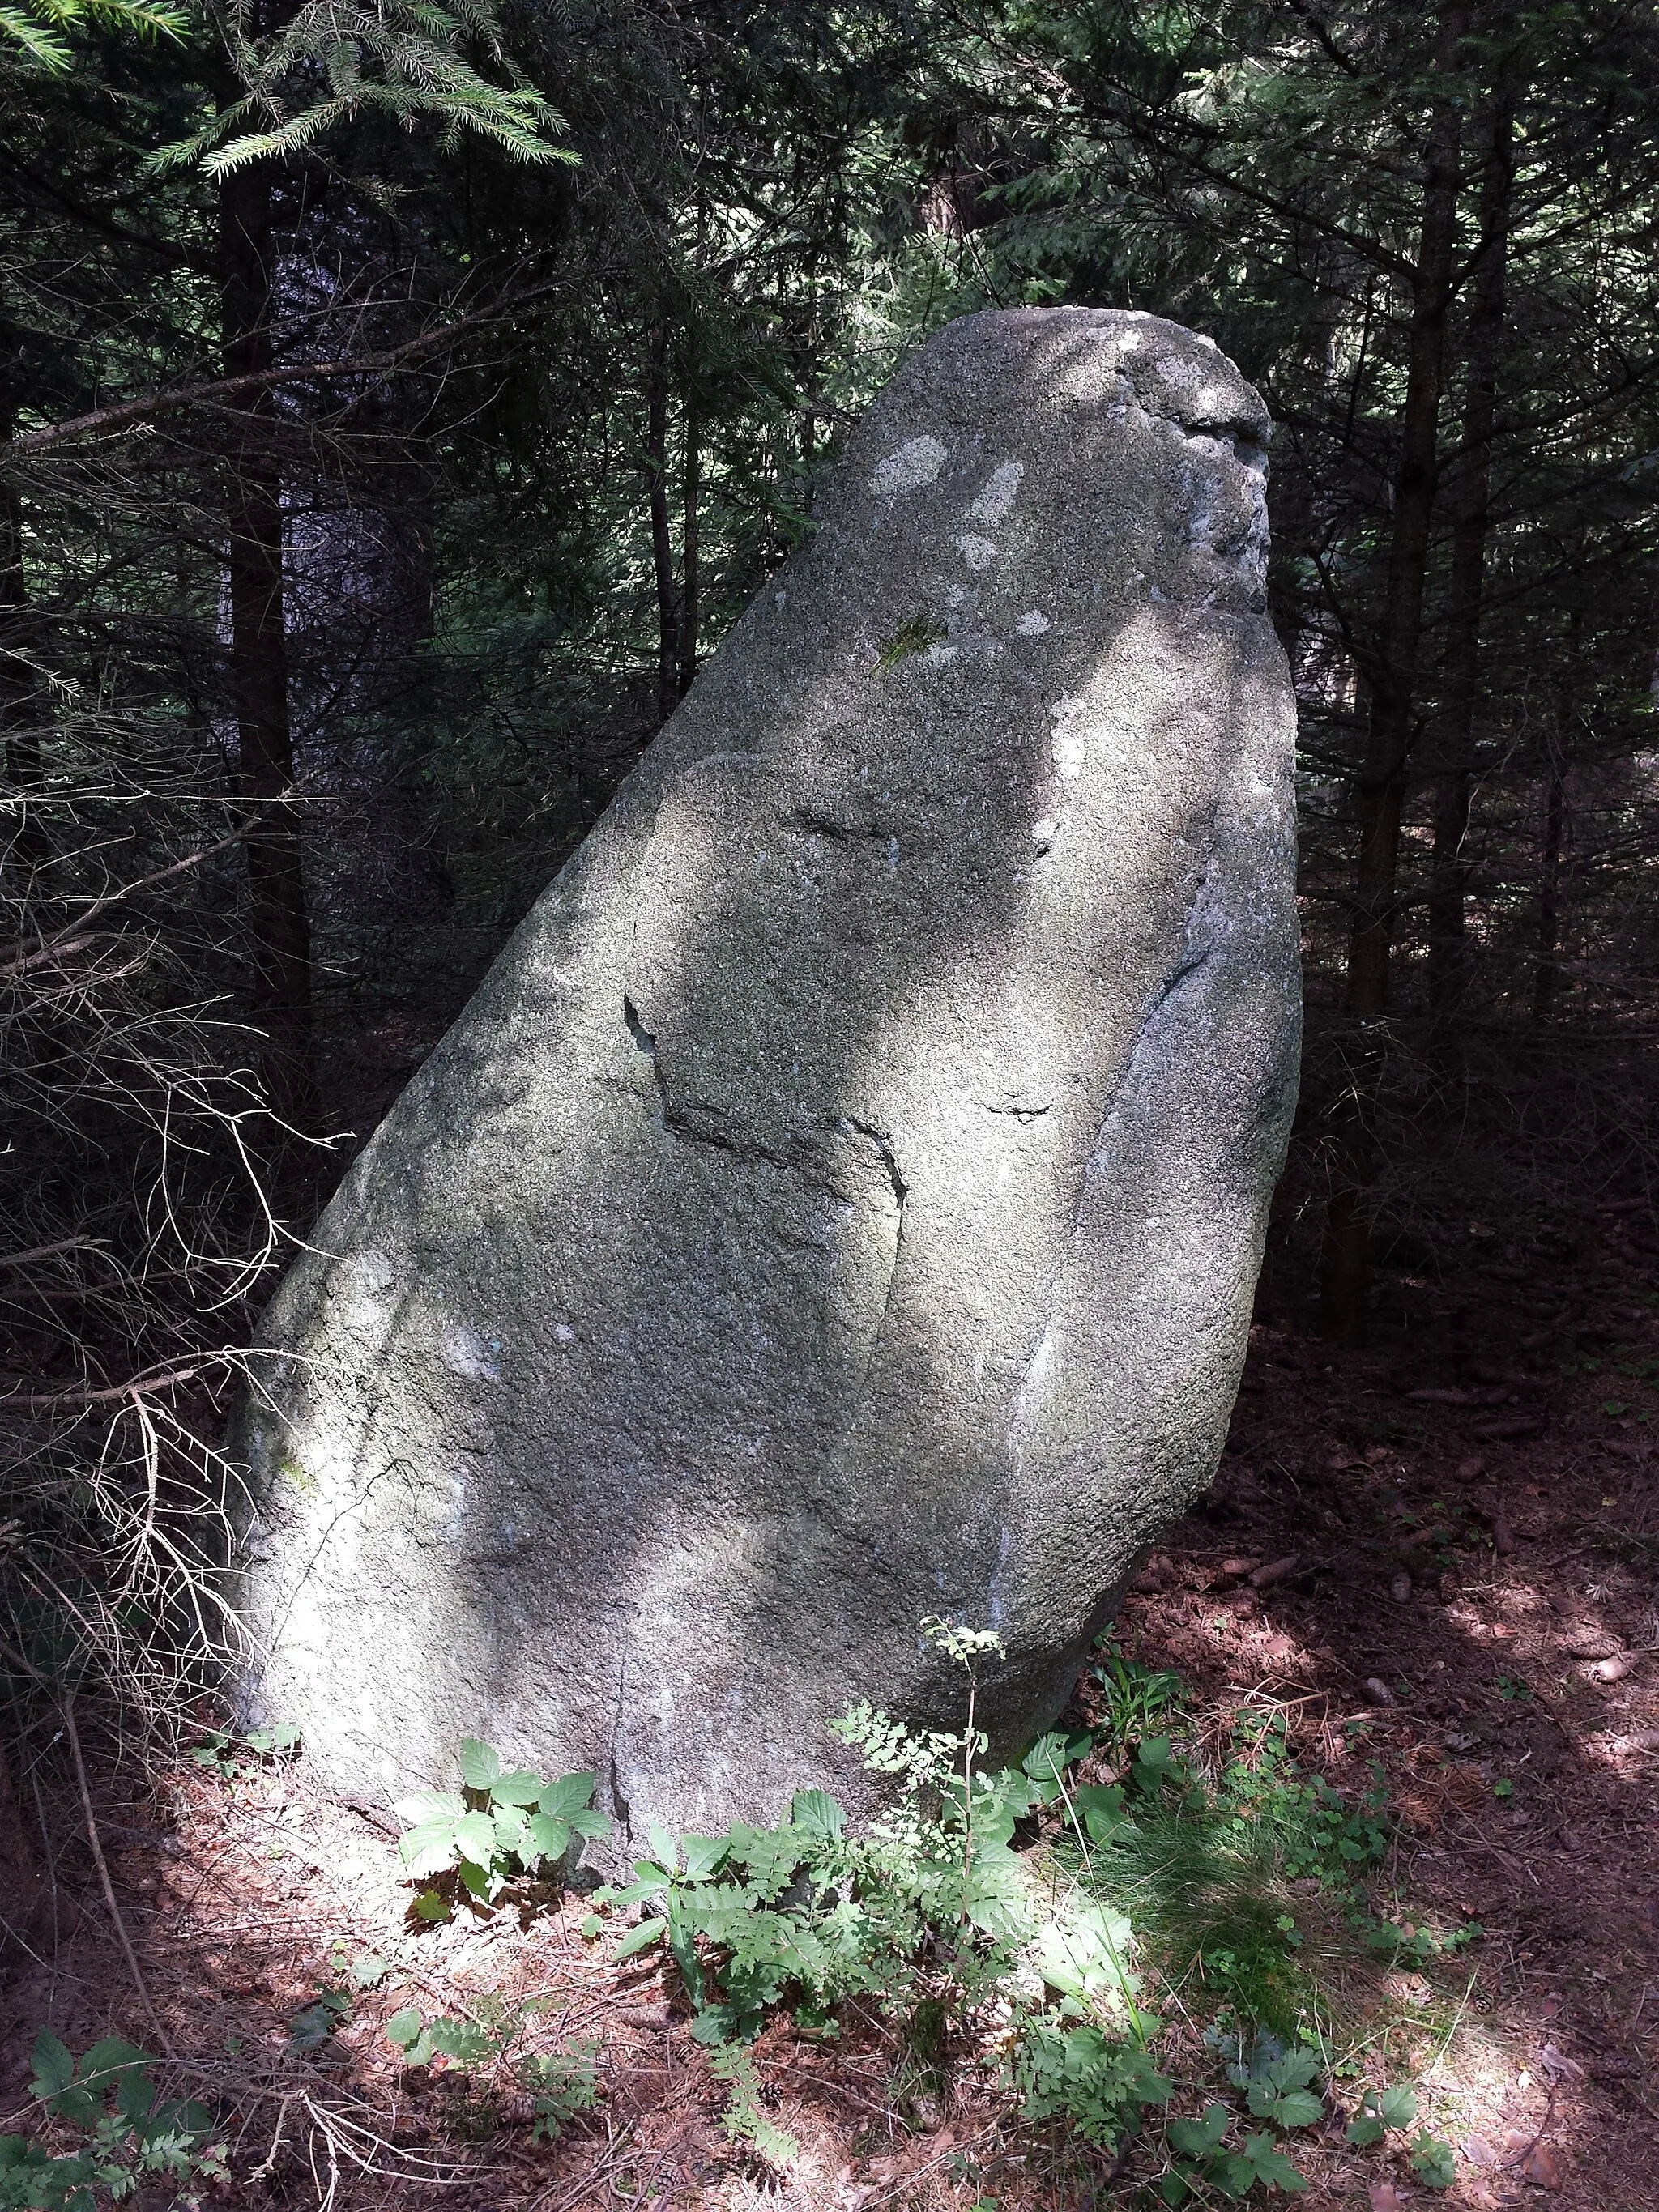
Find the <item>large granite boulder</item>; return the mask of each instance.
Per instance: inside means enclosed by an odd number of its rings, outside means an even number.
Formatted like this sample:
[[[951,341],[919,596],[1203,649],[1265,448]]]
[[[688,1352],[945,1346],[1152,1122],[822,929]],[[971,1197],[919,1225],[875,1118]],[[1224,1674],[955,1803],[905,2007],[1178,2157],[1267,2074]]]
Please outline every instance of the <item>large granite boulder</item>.
[[[1141,314],[1066,309],[981,313],[951,325],[911,357],[862,422],[820,502],[815,538],[757,599],[353,1167],[267,1316],[266,1390],[246,1425],[256,1507],[245,1561],[250,1708],[299,1723],[325,1778],[380,1796],[449,1772],[464,1732],[544,1771],[590,1766],[625,1825],[775,1815],[793,1786],[848,1781],[823,1723],[860,1697],[915,1716],[957,1714],[960,1692],[918,1638],[925,1615],[996,1627],[1007,1644],[981,1708],[1005,1746],[1054,1717],[1139,1551],[1212,1476],[1240,1372],[1264,1224],[1292,1103],[1299,1033],[1290,682],[1265,610],[1264,409],[1211,342]]]

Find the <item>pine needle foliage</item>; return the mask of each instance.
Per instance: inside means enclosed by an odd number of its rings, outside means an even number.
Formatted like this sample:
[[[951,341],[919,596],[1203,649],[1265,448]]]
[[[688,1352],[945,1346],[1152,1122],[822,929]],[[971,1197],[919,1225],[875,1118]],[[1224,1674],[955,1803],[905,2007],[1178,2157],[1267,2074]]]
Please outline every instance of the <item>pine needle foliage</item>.
[[[9,46],[21,57],[54,75],[64,75],[72,68],[75,57],[69,34],[90,27],[150,38],[180,38],[189,21],[182,10],[163,4],[149,4],[148,0],[24,0],[21,5],[0,5],[0,52]]]
[[[198,163],[216,178],[257,161],[288,159],[309,152],[335,130],[371,116],[407,129],[435,127],[441,148],[452,151],[467,134],[485,139],[520,163],[577,162],[576,153],[551,141],[565,129],[563,119],[514,61],[504,45],[497,13],[489,0],[307,0],[269,37],[257,35],[246,0],[219,15],[219,27],[241,95],[224,103],[199,130],[162,148],[152,159],[158,173]],[[487,67],[508,81],[503,84],[483,72]]]

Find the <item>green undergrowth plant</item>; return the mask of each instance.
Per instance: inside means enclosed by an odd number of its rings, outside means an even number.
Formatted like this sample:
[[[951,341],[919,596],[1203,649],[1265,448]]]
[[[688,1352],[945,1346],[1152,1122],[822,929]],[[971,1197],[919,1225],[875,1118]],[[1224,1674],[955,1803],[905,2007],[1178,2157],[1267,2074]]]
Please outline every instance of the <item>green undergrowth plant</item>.
[[[92,2212],[96,2203],[130,2197],[148,2181],[167,2179],[175,2186],[170,2203],[186,2207],[199,2203],[198,2188],[227,2179],[226,2154],[212,2113],[202,2103],[160,2099],[149,2070],[158,2062],[117,2036],[94,2043],[78,2061],[57,2035],[43,2030],[33,2045],[31,2093],[51,2119],[71,2128],[84,2138],[73,2149],[54,2153],[33,2137],[15,2134],[0,2136],[0,2212]]]
[[[1334,1960],[1421,1959],[1425,1942],[1445,1948],[1475,1931],[1433,1938],[1378,1916],[1370,1899],[1390,1833],[1380,1769],[1358,1798],[1300,1769],[1279,1711],[1241,1716],[1224,1759],[1202,1760],[1183,1729],[1182,1685],[1108,1647],[1097,1674],[1103,1717],[1092,1727],[1049,1730],[1012,1766],[988,1770],[975,1711],[982,1672],[1001,1658],[995,1635],[931,1620],[924,1638],[963,1672],[966,1713],[961,1729],[915,1729],[866,1704],[835,1723],[835,1732],[887,1786],[882,1811],[857,1831],[822,1788],[799,1790],[779,1823],[680,1835],[653,1824],[629,1877],[598,1887],[580,1926],[621,1965],[659,1954],[727,2095],[726,2130],[779,2170],[797,2154],[789,2137],[767,2118],[750,2045],[781,2012],[818,2041],[842,2033],[849,2005],[884,2014],[897,2033],[902,2073],[931,2090],[963,2066],[994,2071],[1032,2124],[1060,2129],[1121,2166],[1139,2142],[1166,2203],[1303,2187],[1294,2146],[1359,2065],[1340,2060],[1326,1975]],[[486,1745],[463,1747],[464,1795],[411,1800],[404,1857],[416,1876],[448,1873],[483,1905],[497,1896],[514,1864],[532,1868],[606,1825],[588,1809],[593,1778],[507,1774]],[[598,2094],[584,2054],[511,2062],[523,2017],[453,2021],[408,2008],[386,2031],[409,2064],[543,2069],[541,2118],[554,2130]],[[1410,2091],[1395,2087],[1363,2101],[1347,2138],[1359,2148],[1415,2119]],[[1175,2065],[1154,1986],[1203,2029],[1201,2063]],[[1437,2186],[1451,2153],[1425,2133],[1407,2152],[1419,2180]]]
[[[192,1762],[228,1780],[241,1779],[258,1771],[258,1767],[299,1747],[301,1730],[292,1723],[277,1723],[270,1728],[257,1728],[240,1733],[216,1729],[210,1731],[204,1742],[191,1748],[189,1756]]]
[[[485,1992],[475,1996],[469,2015],[423,2014],[419,2007],[404,2007],[386,2022],[384,2034],[408,2068],[442,2067],[445,2071],[478,2078],[486,2094],[508,2083],[530,2095],[533,2139],[555,2142],[574,2118],[593,2108],[599,2100],[599,2043],[581,2038],[550,2051],[524,2051],[520,2046],[532,2021],[551,2007],[552,2000],[512,2001]],[[489,2093],[476,2101],[481,2112],[491,2112]]]
[[[750,2143],[765,2164],[786,2172],[799,2154],[798,2141],[772,2121],[765,2110],[758,2074],[748,2048],[739,2042],[710,2050],[710,2069],[726,2089],[727,2101],[722,2124],[730,2141]]]
[[[550,1782],[526,1770],[506,1771],[496,1751],[478,1739],[466,1738],[460,1750],[461,1792],[419,1791],[399,1802],[396,1810],[412,1825],[399,1840],[400,1855],[411,1878],[427,1882],[414,1903],[416,1917],[433,1923],[450,1917],[451,1897],[433,1878],[453,1876],[453,1883],[480,1903],[493,1904],[516,1872],[529,1875],[563,1860],[576,1839],[608,1838],[611,1822],[590,1805],[597,1778],[592,1773],[572,1773]]]
[[[1122,1783],[1076,1788],[1054,1854],[1082,1887],[1119,1904],[1185,2002],[1289,2034],[1321,2015],[1333,1950],[1417,1964],[1476,1937],[1474,1926],[1438,1936],[1378,1917],[1368,1888],[1387,1855],[1389,1827],[1382,1770],[1373,1765],[1370,1788],[1355,1802],[1301,1768],[1289,1752],[1284,1717],[1245,1717],[1236,1729],[1232,1754],[1212,1773],[1162,1735],[1122,1744]]]

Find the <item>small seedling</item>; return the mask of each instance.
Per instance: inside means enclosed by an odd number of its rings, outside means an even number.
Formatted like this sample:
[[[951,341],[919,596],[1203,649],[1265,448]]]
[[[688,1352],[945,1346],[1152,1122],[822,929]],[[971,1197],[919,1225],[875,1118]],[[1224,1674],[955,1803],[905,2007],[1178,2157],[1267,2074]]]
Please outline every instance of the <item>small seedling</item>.
[[[1414,2138],[1408,2154],[1410,2167],[1425,2186],[1437,2189],[1449,2188],[1455,2179],[1455,2154],[1451,2146],[1443,2140],[1424,2130]]]
[[[578,2041],[560,2052],[534,2054],[521,2063],[519,2079],[533,2095],[532,2137],[550,2142],[556,2141],[573,2118],[594,2107],[599,2100],[598,2061],[600,2046],[596,2040]]]
[[[400,2011],[386,2022],[386,2035],[410,2067],[428,2066],[436,2056],[463,2068],[478,2065],[500,2054],[501,2043],[475,2021],[439,2015],[424,2020],[418,2008],[410,2007]]]
[[[1345,2130],[1345,2139],[1351,2144],[1362,2148],[1381,2141],[1387,2131],[1403,2130],[1415,2120],[1419,2105],[1415,2092],[1407,2086],[1397,2085],[1380,2090],[1368,2088],[1364,2094],[1358,2112]]]
[[[308,2053],[324,2047],[337,2028],[351,2015],[351,1999],[345,1991],[336,1989],[323,1990],[289,2021],[289,2048],[296,2053]]]
[[[302,1732],[294,1724],[278,1723],[268,1729],[258,1728],[239,1734],[221,1730],[210,1731],[206,1742],[193,1747],[189,1755],[194,1763],[218,1774],[222,1779],[235,1780],[256,1771],[257,1765],[298,1746]],[[252,1760],[240,1755],[245,1752],[253,1754]]]

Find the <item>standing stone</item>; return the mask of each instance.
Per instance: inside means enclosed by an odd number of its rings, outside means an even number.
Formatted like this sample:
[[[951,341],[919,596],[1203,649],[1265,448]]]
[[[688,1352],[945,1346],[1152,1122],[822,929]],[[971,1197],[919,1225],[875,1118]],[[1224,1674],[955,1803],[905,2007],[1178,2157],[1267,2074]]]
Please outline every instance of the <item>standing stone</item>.
[[[1267,1212],[1292,1106],[1299,1032],[1290,682],[1265,610],[1265,410],[1213,343],[1148,315],[1061,309],[982,313],[951,325],[912,356],[863,421],[821,501],[814,539],[760,594],[353,1167],[268,1314],[264,1393],[245,1430],[257,1504],[245,1563],[250,1709],[299,1723],[325,1779],[382,1797],[450,1772],[464,1732],[543,1771],[592,1766],[618,1816],[702,1827],[776,1814],[794,1786],[848,1778],[824,1723],[860,1698],[912,1715],[957,1717],[960,1687],[919,1643],[925,1615],[995,1626],[1007,1643],[983,1709],[1005,1747],[1054,1717],[1139,1551],[1212,1476],[1242,1364]]]

